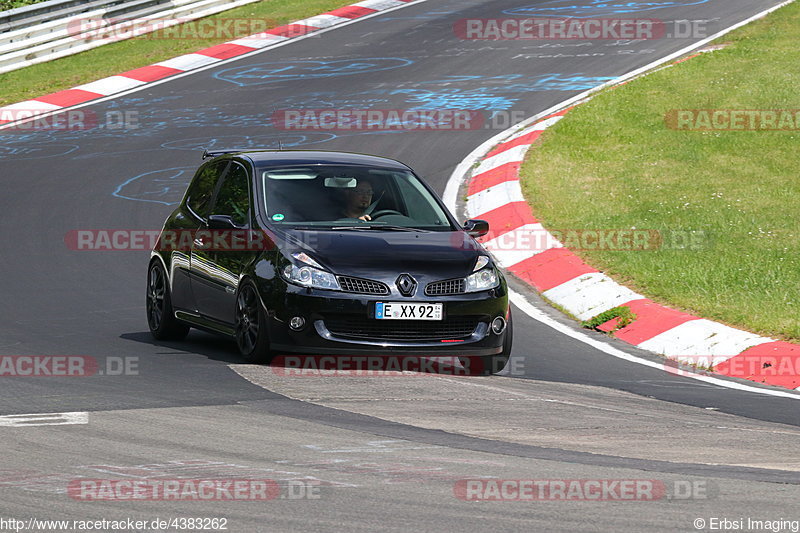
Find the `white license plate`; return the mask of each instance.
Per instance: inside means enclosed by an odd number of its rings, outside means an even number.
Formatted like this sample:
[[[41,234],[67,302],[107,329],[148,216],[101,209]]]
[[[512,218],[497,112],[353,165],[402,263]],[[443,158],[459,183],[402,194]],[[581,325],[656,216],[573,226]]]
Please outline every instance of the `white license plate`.
[[[417,320],[442,320],[443,310],[443,304],[439,303],[414,303],[392,302],[376,302],[375,319]]]

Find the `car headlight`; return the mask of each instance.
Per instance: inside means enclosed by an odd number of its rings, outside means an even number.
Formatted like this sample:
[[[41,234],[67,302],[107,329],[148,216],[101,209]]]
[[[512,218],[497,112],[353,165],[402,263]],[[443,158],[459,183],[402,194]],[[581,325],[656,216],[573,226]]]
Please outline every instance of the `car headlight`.
[[[305,264],[301,265],[289,264],[283,270],[283,275],[286,280],[292,283],[302,286],[322,289],[339,290],[340,286],[335,276],[331,273],[326,271],[313,259],[304,253],[295,253],[291,255],[297,260]]]
[[[466,292],[474,292],[491,289],[497,287],[500,283],[499,277],[497,271],[492,267],[488,267],[472,274],[465,279],[466,283]]]

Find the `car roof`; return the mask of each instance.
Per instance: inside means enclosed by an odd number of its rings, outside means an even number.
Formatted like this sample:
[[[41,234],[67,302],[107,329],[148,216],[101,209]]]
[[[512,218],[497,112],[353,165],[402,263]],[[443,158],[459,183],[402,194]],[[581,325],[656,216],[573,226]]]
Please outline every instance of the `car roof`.
[[[278,166],[309,165],[345,165],[378,167],[401,170],[411,170],[407,165],[391,159],[378,156],[346,152],[330,151],[290,150],[277,150],[273,151],[245,151],[229,154],[236,156],[243,156],[249,158],[256,168],[269,168]]]

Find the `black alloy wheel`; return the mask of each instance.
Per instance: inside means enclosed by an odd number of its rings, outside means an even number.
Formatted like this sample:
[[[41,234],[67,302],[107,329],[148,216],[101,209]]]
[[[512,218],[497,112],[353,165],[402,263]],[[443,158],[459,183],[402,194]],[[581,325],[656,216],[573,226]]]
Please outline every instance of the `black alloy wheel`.
[[[165,272],[160,262],[156,259],[152,261],[148,272],[146,306],[148,325],[152,336],[158,340],[183,340],[187,335],[190,328],[175,318],[171,302],[169,286]]]
[[[269,343],[266,318],[255,285],[249,281],[245,281],[240,287],[236,303],[236,312],[235,331],[238,348],[244,359],[252,363],[268,363],[273,356],[269,349]]]

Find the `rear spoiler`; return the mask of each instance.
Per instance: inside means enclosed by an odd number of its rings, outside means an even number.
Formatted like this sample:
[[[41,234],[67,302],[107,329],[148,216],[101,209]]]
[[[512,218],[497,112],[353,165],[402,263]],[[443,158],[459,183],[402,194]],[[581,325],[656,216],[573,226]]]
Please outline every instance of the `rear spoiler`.
[[[236,149],[222,150],[210,150],[206,149],[203,153],[202,158],[204,160],[208,158],[214,158],[222,155],[242,152],[243,150]]]
[[[211,150],[205,149],[203,153],[202,158],[204,160],[208,158],[214,158],[219,156],[228,154],[245,152],[250,151],[274,151],[274,148],[249,148],[247,149],[233,149]],[[278,151],[283,151],[283,145],[281,141],[279,141],[279,146]]]

